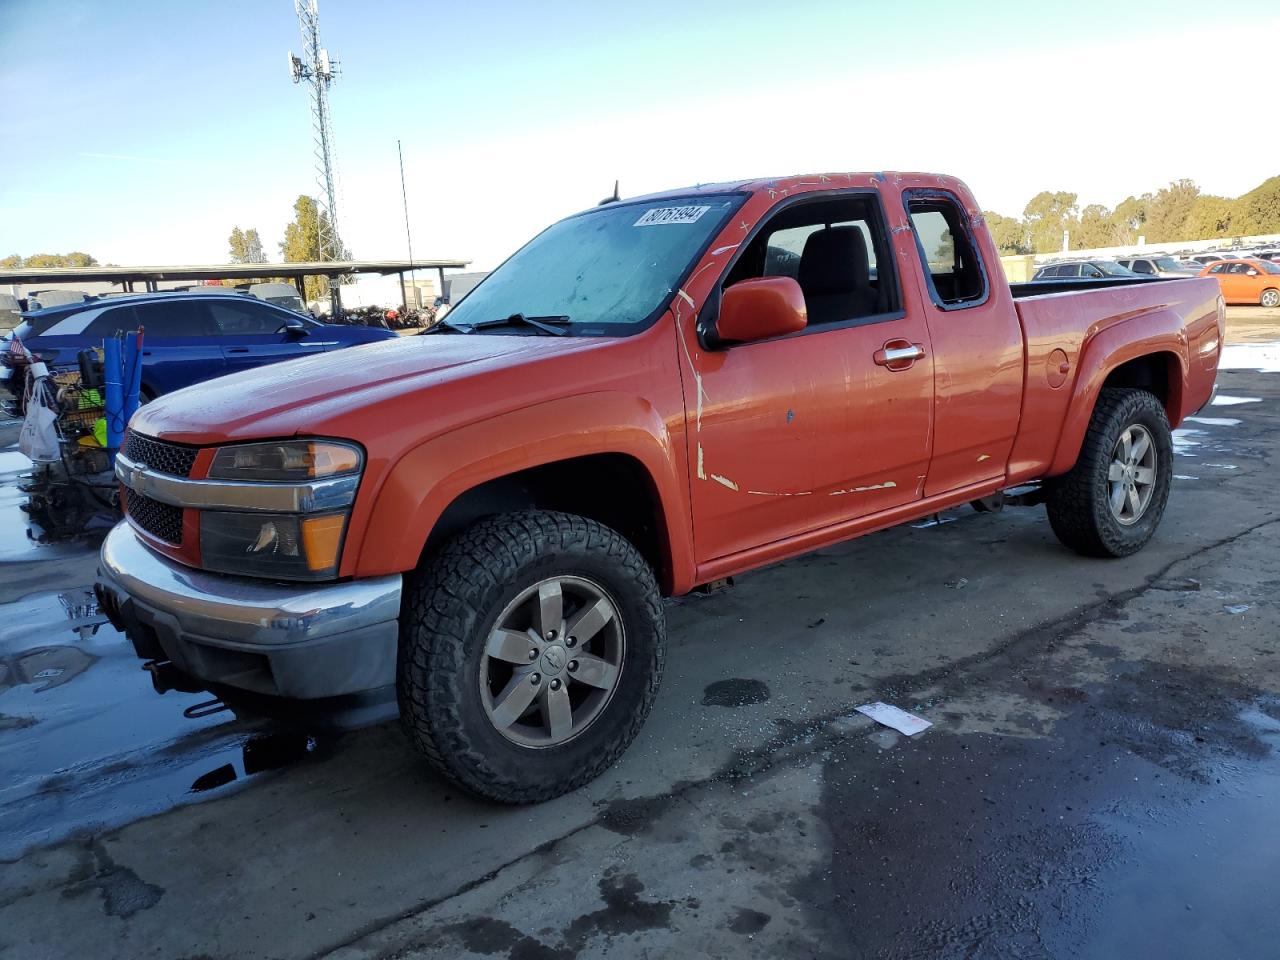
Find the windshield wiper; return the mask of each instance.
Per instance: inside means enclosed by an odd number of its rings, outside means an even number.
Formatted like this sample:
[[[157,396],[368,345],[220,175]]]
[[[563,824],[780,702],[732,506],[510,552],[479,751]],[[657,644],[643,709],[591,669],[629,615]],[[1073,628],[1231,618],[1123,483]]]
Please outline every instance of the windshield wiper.
[[[471,325],[472,330],[502,326],[524,325],[538,330],[546,334],[558,336],[567,335],[569,331],[564,326],[556,326],[552,324],[566,324],[571,319],[566,315],[555,315],[529,316],[519,311],[506,317],[484,321]]]
[[[421,331],[418,335],[427,335],[447,331],[466,334],[472,332],[472,327],[455,324],[446,319],[442,318],[437,320],[435,324],[425,330]]]

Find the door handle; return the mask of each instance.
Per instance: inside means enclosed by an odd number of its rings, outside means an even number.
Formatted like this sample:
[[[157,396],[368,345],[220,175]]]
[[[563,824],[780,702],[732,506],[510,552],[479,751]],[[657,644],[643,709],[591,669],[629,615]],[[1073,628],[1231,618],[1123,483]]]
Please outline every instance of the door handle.
[[[873,354],[873,360],[878,365],[884,366],[892,371],[907,370],[915,361],[925,357],[924,346],[903,340],[895,340],[887,343]]]

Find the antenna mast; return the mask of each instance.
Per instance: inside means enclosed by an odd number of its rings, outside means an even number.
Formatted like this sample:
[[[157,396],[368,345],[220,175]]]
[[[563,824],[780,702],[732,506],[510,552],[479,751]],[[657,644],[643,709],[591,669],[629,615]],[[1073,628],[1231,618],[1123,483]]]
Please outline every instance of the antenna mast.
[[[322,197],[318,220],[319,244],[319,260],[329,262],[345,259],[338,229],[332,127],[329,109],[329,87],[339,72],[339,65],[320,44],[318,0],[294,0],[301,32],[303,53],[301,57],[289,54],[290,73],[294,83],[306,82],[310,86],[314,153],[317,181]],[[337,317],[341,312],[338,277],[329,277],[332,316]]]

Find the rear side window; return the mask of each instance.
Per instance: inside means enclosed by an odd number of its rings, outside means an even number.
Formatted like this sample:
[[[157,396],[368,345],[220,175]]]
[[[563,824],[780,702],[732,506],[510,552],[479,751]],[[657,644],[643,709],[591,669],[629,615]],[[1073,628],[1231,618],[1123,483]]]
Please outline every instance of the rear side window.
[[[966,219],[958,203],[948,195],[908,196],[907,207],[921,256],[925,264],[934,303],[947,310],[975,305],[985,300],[987,293],[985,273],[966,223]]]
[[[1212,274],[1220,274],[1225,272],[1226,265],[1222,263],[1216,263],[1210,268],[1209,273]]]
[[[1146,260],[1135,260],[1130,264],[1130,268],[1135,272],[1143,274],[1154,274],[1155,271],[1150,261]]]
[[[138,328],[134,307],[130,306],[111,309],[104,312],[94,319],[85,329],[85,335],[97,339],[113,336],[117,333]]]
[[[224,335],[267,335],[276,333],[283,324],[283,318],[274,311],[251,303],[214,301],[208,304],[218,331]]]
[[[210,336],[213,331],[205,302],[193,300],[179,301],[138,305],[136,309],[138,321],[144,328],[144,336],[151,338],[189,338]]]

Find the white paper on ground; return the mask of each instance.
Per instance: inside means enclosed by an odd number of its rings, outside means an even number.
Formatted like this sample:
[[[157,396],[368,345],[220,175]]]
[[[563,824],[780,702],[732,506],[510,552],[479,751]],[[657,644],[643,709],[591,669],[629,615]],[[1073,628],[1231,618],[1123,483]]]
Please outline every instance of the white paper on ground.
[[[857,707],[856,711],[863,714],[880,723],[909,736],[917,734],[931,726],[931,722],[902,710],[898,707],[880,702],[875,702]]]

